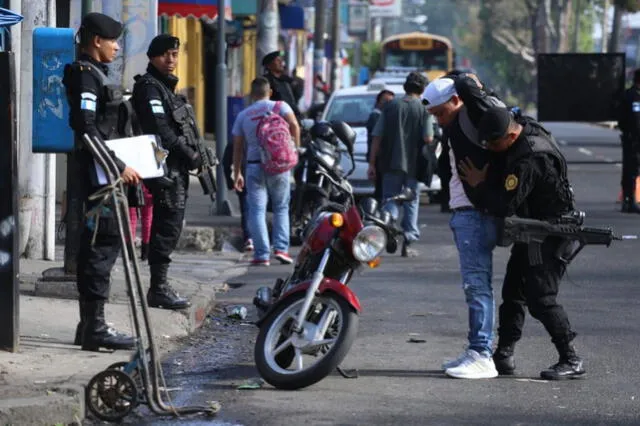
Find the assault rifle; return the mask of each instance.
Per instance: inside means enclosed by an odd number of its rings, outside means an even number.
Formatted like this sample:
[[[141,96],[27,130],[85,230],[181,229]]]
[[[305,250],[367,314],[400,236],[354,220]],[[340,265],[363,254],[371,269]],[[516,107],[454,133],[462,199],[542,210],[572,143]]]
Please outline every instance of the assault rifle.
[[[585,213],[578,210],[551,222],[517,217],[506,217],[498,226],[498,239],[497,245],[506,247],[514,243],[523,243],[528,244],[528,252],[530,265],[539,265],[543,264],[541,246],[547,237],[555,237],[565,240],[558,249],[556,257],[568,265],[586,245],[604,245],[608,247],[614,240],[638,239],[635,235],[616,236],[611,228],[583,227]]]
[[[201,185],[205,195],[209,195],[212,201],[215,201],[215,197],[217,192],[216,175],[215,167],[220,163],[211,147],[205,146],[197,126],[195,118],[195,114],[191,106],[185,102],[182,106],[173,111],[173,118],[181,127],[182,132],[186,139],[188,144],[199,154],[202,164],[196,175]]]

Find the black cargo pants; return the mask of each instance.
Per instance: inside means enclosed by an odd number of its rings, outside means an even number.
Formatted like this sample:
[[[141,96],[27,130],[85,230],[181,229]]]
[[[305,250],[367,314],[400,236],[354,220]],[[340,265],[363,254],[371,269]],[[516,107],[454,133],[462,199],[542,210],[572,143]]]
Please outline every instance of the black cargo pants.
[[[622,137],[622,179],[621,183],[623,192],[623,197],[627,197],[635,199],[635,194],[636,180],[639,170],[640,138],[631,136],[633,135],[626,133]]]
[[[528,246],[524,244],[515,244],[512,249],[506,272],[502,290],[503,302],[499,309],[499,323],[498,332],[500,345],[506,345],[517,342],[521,337],[525,319],[525,305],[529,310],[530,314],[542,323],[554,342],[558,344],[567,343],[575,338],[576,333],[572,331],[567,314],[562,306],[556,302],[560,282],[566,268],[564,264],[556,258],[556,252],[562,241],[556,238],[547,238],[541,248],[543,263],[539,265],[532,266],[529,261]]]

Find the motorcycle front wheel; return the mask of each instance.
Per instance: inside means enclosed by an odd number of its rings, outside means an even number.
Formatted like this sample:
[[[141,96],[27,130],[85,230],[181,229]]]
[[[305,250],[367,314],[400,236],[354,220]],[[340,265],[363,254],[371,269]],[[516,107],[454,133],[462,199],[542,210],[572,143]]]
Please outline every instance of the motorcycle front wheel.
[[[303,388],[316,383],[331,373],[344,359],[356,338],[359,318],[357,313],[343,298],[332,292],[327,292],[315,298],[304,323],[302,333],[296,333],[293,328],[297,315],[303,304],[305,293],[299,293],[291,296],[270,314],[261,326],[256,343],[254,353],[256,367],[265,381],[277,388],[291,390]]]

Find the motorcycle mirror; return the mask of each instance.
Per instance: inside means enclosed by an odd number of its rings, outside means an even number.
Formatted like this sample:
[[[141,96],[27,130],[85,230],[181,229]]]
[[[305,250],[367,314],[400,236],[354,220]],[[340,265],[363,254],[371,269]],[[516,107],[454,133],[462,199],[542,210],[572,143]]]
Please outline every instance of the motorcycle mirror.
[[[309,131],[314,124],[314,120],[308,118],[306,119],[301,120],[301,124],[302,128]]]
[[[353,155],[355,141],[357,136],[355,132],[348,124],[343,121],[331,121],[330,124],[335,133],[338,138],[346,147],[350,155]]]
[[[395,253],[397,250],[398,246],[397,242],[395,238],[389,238],[387,242],[386,249],[387,252],[391,254]]]

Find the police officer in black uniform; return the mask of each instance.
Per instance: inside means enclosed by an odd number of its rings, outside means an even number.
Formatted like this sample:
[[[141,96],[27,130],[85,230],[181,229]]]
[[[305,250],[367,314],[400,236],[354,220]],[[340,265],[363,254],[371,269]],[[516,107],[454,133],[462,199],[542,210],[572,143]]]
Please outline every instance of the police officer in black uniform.
[[[264,77],[268,79],[272,91],[272,95],[269,100],[278,101],[284,101],[291,107],[299,122],[301,115],[296,102],[292,85],[293,79],[285,74],[285,65],[281,51],[275,51],[265,55],[261,63],[265,69]]]
[[[183,309],[190,306],[190,302],[176,293],[168,283],[167,276],[172,253],[177,245],[182,229],[188,193],[190,170],[199,169],[202,165],[202,161],[195,147],[196,137],[199,133],[193,112],[185,97],[174,93],[179,78],[172,74],[177,66],[180,43],[179,39],[167,34],[162,34],[153,39],[146,53],[150,60],[146,74],[136,76],[132,97],[132,102],[144,134],[154,134],[158,136],[163,147],[169,152],[166,163],[167,171],[165,178],[144,181],[153,196],[153,218],[148,258],[151,277],[147,299],[149,306],[167,309]]]
[[[116,349],[131,349],[136,344],[133,338],[120,333],[107,326],[104,316],[104,306],[109,296],[111,270],[121,250],[121,242],[113,206],[109,204],[101,205],[99,201],[88,200],[88,196],[100,188],[95,170],[93,158],[82,137],[85,133],[102,141],[118,137],[118,109],[122,100],[122,90],[109,81],[107,64],[114,60],[119,49],[117,41],[123,30],[122,24],[105,15],[98,13],[89,13],[83,18],[78,34],[81,53],[76,62],[66,65],[63,82],[66,88],[68,101],[70,105],[70,124],[75,134],[75,154],[83,183],[82,192],[87,214],[81,238],[77,262],[77,285],[79,293],[80,317],[74,344],[81,345],[83,350]],[[136,185],[141,177],[136,171],[126,165],[111,152],[125,183]]]
[[[635,198],[636,186],[636,180],[638,176],[640,163],[640,68],[634,72],[634,81],[633,85],[625,91],[620,107],[618,125],[622,133],[622,182],[623,198],[621,211],[627,213],[640,213],[640,209]]]
[[[516,215],[520,217],[548,221],[556,220],[574,209],[573,191],[568,180],[566,162],[551,134],[533,119],[521,117],[516,120],[506,108],[494,107],[486,112],[479,125],[480,139],[486,141],[488,149],[494,152],[488,165],[479,170],[467,159],[460,160],[461,178],[474,188],[472,195],[474,205],[481,206],[497,217]],[[566,264],[560,260],[558,251],[563,239],[548,237],[541,246],[540,252],[542,263],[531,264],[528,245],[517,243],[513,245],[502,289],[503,302],[499,310],[498,346],[493,358],[499,374],[513,374],[515,367],[513,356],[516,342],[521,338],[526,306],[533,317],[543,323],[560,355],[558,363],[541,372],[541,378],[549,380],[556,380],[580,378],[585,374],[581,358],[577,355],[572,343],[576,333],[572,330],[566,311],[556,302],[560,281],[565,271]]]

